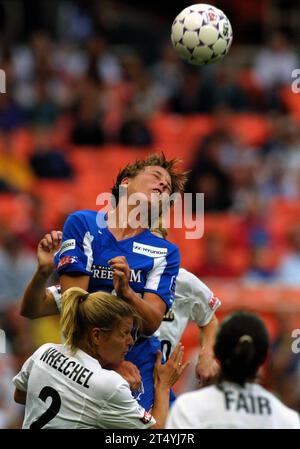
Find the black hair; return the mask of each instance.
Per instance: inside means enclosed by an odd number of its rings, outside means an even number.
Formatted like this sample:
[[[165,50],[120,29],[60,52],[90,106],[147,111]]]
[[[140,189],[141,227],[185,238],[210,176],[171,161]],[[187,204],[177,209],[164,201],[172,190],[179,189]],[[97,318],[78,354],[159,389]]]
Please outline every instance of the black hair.
[[[267,330],[265,325],[259,317],[253,313],[244,311],[239,311],[231,314],[222,322],[217,335],[214,349],[215,354],[221,365],[220,381],[225,380],[237,383],[243,386],[246,381],[253,381],[257,374],[258,369],[264,362],[267,356],[269,345],[269,339]]]

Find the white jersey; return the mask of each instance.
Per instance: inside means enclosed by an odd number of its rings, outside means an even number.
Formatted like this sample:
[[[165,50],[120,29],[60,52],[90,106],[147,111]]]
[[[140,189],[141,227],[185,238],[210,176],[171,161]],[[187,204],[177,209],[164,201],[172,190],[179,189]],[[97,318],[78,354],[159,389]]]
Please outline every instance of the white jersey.
[[[166,427],[169,429],[280,429],[300,429],[300,419],[298,413],[284,405],[278,398],[258,384],[253,384],[247,383],[244,387],[228,382],[221,383],[221,388],[215,385],[211,386],[195,391],[186,393],[178,397],[170,411],[167,421]]]
[[[165,358],[167,359],[179,341],[187,325],[190,321],[194,321],[200,327],[207,325],[216,311],[221,305],[220,301],[206,285],[193,274],[182,268],[180,268],[176,281],[176,287],[174,297],[174,302],[171,308],[165,316],[160,326],[154,335],[158,337],[162,343],[162,348]],[[60,285],[48,287],[55,300],[59,311],[61,311],[61,294]]]
[[[165,316],[159,328],[155,334],[161,341],[164,355],[167,359],[179,341],[187,325],[190,321],[194,321],[200,327],[207,325],[216,311],[221,305],[220,300],[214,296],[213,292],[201,281],[193,274],[182,268],[180,268],[176,281],[175,300],[171,308]]]
[[[71,355],[67,346],[48,343],[39,348],[24,364],[21,370],[13,379],[16,388],[27,393],[23,428],[41,428],[64,429],[87,428],[114,429],[147,428],[155,423],[155,419],[138,404],[131,394],[129,385],[117,372],[103,369],[97,360],[78,348],[75,355]]]

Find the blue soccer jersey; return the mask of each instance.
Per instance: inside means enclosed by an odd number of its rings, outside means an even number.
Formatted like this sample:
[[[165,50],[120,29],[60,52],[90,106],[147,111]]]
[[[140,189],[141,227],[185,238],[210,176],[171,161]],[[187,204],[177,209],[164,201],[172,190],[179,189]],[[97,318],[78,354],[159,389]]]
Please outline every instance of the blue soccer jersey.
[[[62,243],[59,253],[56,254],[55,261],[58,275],[75,273],[75,272],[90,276],[88,292],[103,291],[112,292],[114,288],[113,283],[113,271],[107,261],[118,256],[125,256],[131,271],[129,285],[135,292],[143,296],[144,292],[151,292],[157,294],[165,302],[167,311],[173,304],[176,278],[179,270],[180,258],[178,249],[174,244],[154,235],[147,229],[133,237],[118,241],[104,224],[104,215],[91,210],[76,212],[70,215],[64,224]],[[140,370],[144,386],[144,393],[140,397],[140,403],[148,410],[153,404],[153,370],[156,352],[159,348],[159,341],[154,337],[147,337],[131,348],[126,358],[136,365]],[[153,354],[149,354],[150,348]]]

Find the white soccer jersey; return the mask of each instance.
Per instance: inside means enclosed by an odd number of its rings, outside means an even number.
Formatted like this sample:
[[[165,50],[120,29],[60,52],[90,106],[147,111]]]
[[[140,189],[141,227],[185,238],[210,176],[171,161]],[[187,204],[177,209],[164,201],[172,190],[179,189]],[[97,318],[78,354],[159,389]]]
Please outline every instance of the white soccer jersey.
[[[176,281],[176,287],[174,297],[175,299],[171,309],[169,310],[155,334],[162,342],[162,351],[167,359],[179,341],[189,321],[194,321],[200,328],[208,324],[216,310],[220,307],[221,302],[206,285],[193,274],[182,268],[180,268]],[[60,285],[48,287],[55,300],[59,311],[61,311],[61,294]]]
[[[167,359],[179,341],[189,321],[194,321],[200,328],[208,324],[216,310],[220,307],[221,303],[219,299],[215,297],[212,291],[201,281],[193,274],[182,268],[180,269],[176,280],[175,299],[173,306],[167,313],[155,335],[161,340],[164,355]]]
[[[17,389],[27,392],[25,414],[23,428],[62,428],[66,429],[85,428],[114,429],[147,428],[155,423],[155,419],[138,404],[131,394],[129,384],[116,372],[104,369],[100,365],[98,361],[80,349],[72,356],[66,346],[48,343],[39,348],[24,364],[18,375],[14,377],[13,381]]]
[[[244,388],[232,383],[224,382],[220,388],[214,385],[195,391],[186,393],[178,397],[170,411],[167,421],[166,427],[169,429],[280,429],[300,429],[300,419],[298,413],[284,405],[278,398],[258,384],[246,384]]]

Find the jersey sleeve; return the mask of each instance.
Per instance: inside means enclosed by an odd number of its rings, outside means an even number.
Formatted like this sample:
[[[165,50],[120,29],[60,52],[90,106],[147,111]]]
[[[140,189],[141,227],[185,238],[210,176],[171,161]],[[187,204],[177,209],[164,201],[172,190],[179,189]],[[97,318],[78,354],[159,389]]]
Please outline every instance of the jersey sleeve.
[[[90,231],[84,211],[79,211],[70,215],[67,219],[64,226],[63,231],[62,243],[59,251],[55,257],[55,263],[58,274],[65,274],[73,272],[77,272],[90,276],[93,262],[92,242],[94,238]]]
[[[24,363],[20,371],[13,379],[13,383],[17,389],[26,392],[27,390],[28,380],[33,366],[35,362],[35,361],[43,351],[50,344],[45,344],[36,350]]]
[[[106,405],[102,406],[98,416],[98,423],[100,428],[118,429],[122,428],[129,429],[146,429],[155,424],[156,422],[153,416],[142,407],[138,403],[132,396],[128,385],[122,383],[110,397],[107,402]]]
[[[47,287],[47,291],[51,293],[53,297],[57,307],[57,308],[60,314],[61,313],[62,307],[61,290],[61,286],[59,285],[52,285],[54,286]]]
[[[217,309],[221,306],[221,302],[206,285],[195,276],[190,273],[191,292],[192,292],[190,299],[192,301],[191,314],[190,319],[196,322],[198,326],[202,327],[208,324]]]
[[[166,304],[168,310],[172,305],[174,301],[175,290],[176,284],[176,278],[179,272],[180,258],[179,251],[177,247],[175,247],[167,256],[155,258],[152,269],[148,272],[147,277],[146,283],[144,288],[144,292],[149,292],[154,293],[161,297]]]

